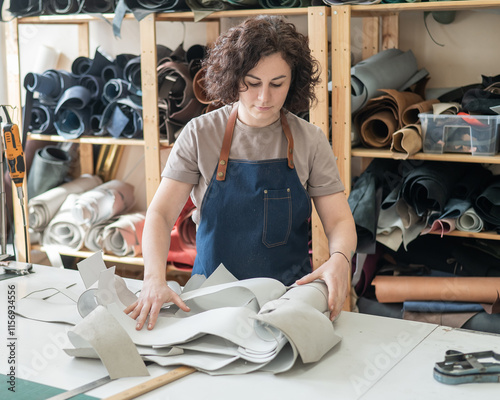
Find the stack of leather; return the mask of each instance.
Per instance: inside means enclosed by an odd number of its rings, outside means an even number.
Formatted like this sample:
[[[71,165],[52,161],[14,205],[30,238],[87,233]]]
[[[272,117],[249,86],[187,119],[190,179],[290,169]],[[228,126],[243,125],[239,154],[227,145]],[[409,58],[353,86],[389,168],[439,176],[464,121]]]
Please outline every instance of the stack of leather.
[[[443,236],[453,229],[476,232],[483,229],[500,231],[499,211],[497,198],[499,178],[481,165],[466,165],[458,163],[383,160],[375,159],[355,182],[349,200],[358,233],[358,252],[368,254],[366,261],[360,260],[360,270],[356,272],[357,280],[353,280],[358,295],[362,297],[359,308],[384,315],[390,310],[391,316],[395,316],[454,326],[470,326],[476,317],[481,320],[481,328],[496,332],[493,322],[498,321],[499,300],[500,284],[488,277],[500,277],[500,249],[494,242]],[[425,234],[438,231],[442,238]],[[421,302],[406,305],[406,301]],[[474,222],[480,221],[479,227]]]
[[[113,60],[97,49],[93,58],[79,57],[72,62],[71,72],[51,69],[41,73],[28,73],[23,81],[26,91],[24,135],[29,131],[40,134],[58,134],[67,139],[76,139],[83,135],[110,136],[117,138],[143,138],[141,75],[141,57],[131,54],[120,54]],[[180,46],[174,52],[164,45],[157,45],[159,91],[160,133],[172,142],[176,139],[174,134],[192,118],[201,115],[205,106],[197,100],[193,90],[193,79],[200,68],[201,60],[205,55],[205,46],[195,45],[186,51]]]

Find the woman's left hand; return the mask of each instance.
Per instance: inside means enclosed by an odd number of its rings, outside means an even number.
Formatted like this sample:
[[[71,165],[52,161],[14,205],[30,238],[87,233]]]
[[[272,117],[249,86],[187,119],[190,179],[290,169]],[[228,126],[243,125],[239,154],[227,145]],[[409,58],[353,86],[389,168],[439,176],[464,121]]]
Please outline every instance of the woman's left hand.
[[[350,267],[343,255],[339,254],[333,254],[331,258],[320,267],[309,274],[296,281],[298,285],[309,283],[317,279],[323,280],[327,286],[328,290],[328,308],[330,311],[330,319],[333,321],[336,316],[340,313],[347,297],[349,293],[348,287]]]

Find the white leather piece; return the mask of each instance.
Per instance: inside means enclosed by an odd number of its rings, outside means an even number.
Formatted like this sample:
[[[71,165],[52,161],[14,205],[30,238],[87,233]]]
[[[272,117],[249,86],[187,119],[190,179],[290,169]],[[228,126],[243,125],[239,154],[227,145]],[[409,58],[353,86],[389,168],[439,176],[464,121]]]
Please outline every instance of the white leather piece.
[[[124,377],[141,376],[148,376],[149,372],[144,363],[135,346],[127,334],[120,325],[107,310],[104,306],[98,306],[95,310],[86,317],[81,322],[68,332],[68,337],[75,348],[84,347],[88,348],[91,347],[96,351],[112,379]]]
[[[87,228],[74,219],[72,213],[79,195],[73,194],[69,194],[61,206],[44,231],[42,238],[42,242],[44,246],[56,245],[62,247],[72,250],[80,250],[83,246]]]
[[[69,194],[77,194],[82,193],[102,184],[101,178],[95,175],[85,174],[75,179],[49,190],[29,200],[28,204],[29,216],[29,224],[32,229],[39,231],[44,230],[57,212]]]
[[[111,180],[100,185],[91,190],[79,195],[72,210],[72,215],[74,220],[81,224],[89,227],[93,225],[107,220],[118,215],[122,214],[128,210],[135,203],[134,192],[134,187],[127,183],[117,180]]]
[[[145,213],[135,213],[122,215],[114,222],[105,226],[102,232],[102,247],[107,252],[119,256],[137,256],[142,254],[142,236],[145,220]]]

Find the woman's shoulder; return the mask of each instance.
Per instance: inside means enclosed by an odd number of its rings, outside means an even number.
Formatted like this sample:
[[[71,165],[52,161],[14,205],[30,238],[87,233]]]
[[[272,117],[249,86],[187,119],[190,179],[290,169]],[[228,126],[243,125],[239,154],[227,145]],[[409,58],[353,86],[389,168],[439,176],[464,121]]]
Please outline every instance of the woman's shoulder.
[[[225,127],[231,110],[231,105],[226,105],[219,108],[203,114],[191,119],[187,124],[188,128],[203,129],[217,127],[221,126]]]
[[[326,137],[322,129],[315,125],[309,122],[303,118],[296,115],[288,111],[286,114],[287,119],[294,138],[294,140],[311,142],[312,143],[322,142],[326,140]]]

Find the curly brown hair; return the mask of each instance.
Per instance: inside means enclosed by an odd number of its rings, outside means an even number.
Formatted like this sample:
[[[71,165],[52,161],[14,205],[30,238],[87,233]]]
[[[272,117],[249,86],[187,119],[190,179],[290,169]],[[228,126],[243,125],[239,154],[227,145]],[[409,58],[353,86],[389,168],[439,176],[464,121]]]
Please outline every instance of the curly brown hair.
[[[318,62],[311,54],[307,37],[297,31],[294,25],[281,16],[260,15],[247,19],[220,36],[208,51],[208,55],[203,62],[203,66],[206,70],[205,79],[205,88],[209,99],[226,104],[231,104],[239,100],[240,85],[244,83],[244,78],[250,70],[254,68],[262,58],[279,52],[292,70],[292,78],[290,88],[284,106],[288,110],[295,113],[308,110],[317,100],[313,89],[320,81],[319,77],[320,67]]]

